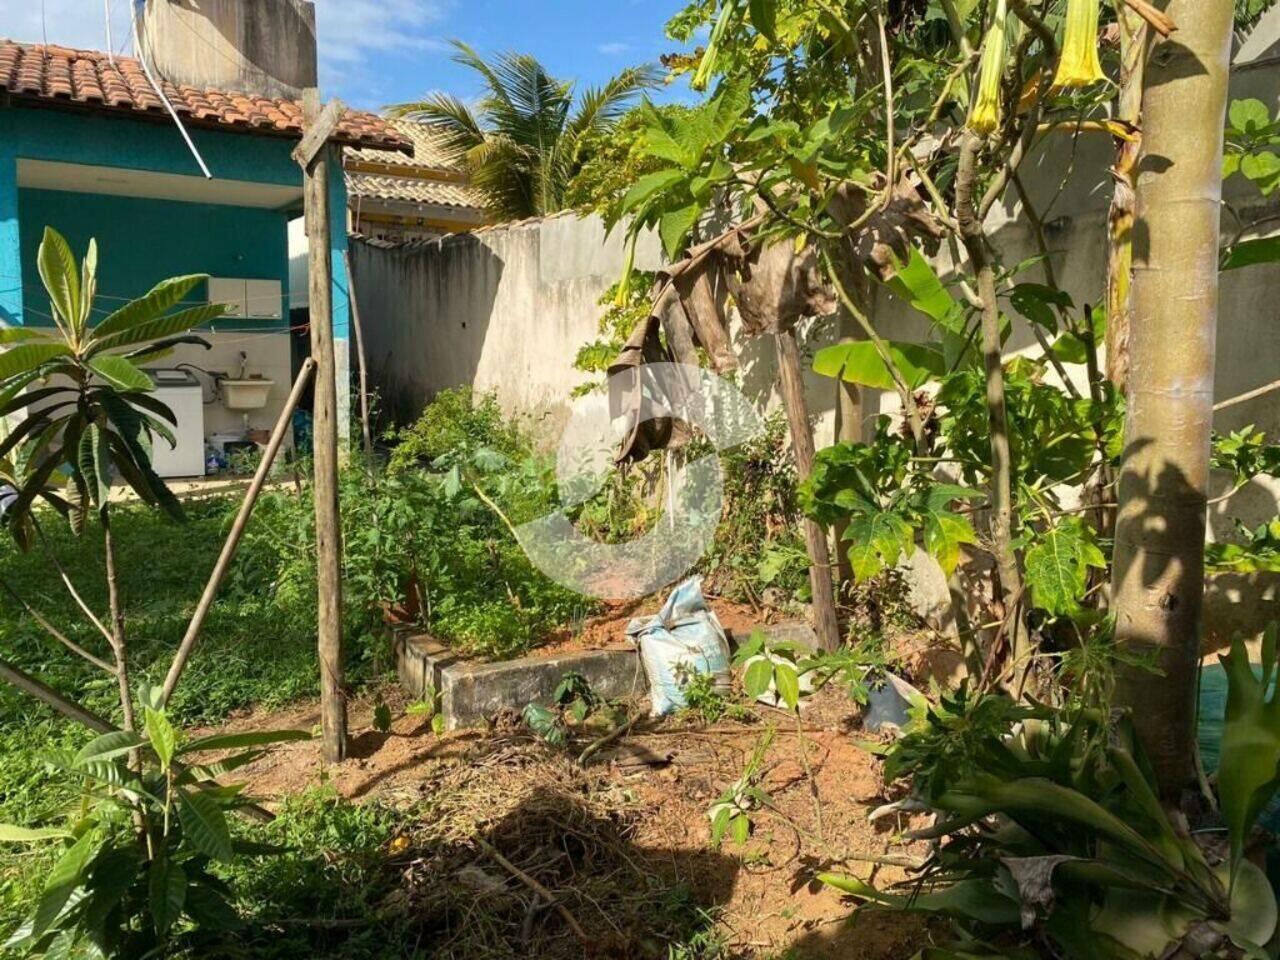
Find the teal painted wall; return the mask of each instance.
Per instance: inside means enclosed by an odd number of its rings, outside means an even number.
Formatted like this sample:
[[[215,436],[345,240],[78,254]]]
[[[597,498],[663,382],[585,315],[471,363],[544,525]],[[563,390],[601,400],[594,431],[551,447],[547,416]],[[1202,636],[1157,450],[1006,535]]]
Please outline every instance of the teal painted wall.
[[[8,326],[22,323],[23,305],[23,288],[21,280],[19,194],[17,185],[16,154],[13,142],[0,135],[0,322]]]
[[[36,254],[44,227],[52,226],[66,237],[79,257],[92,237],[97,239],[99,254],[98,280],[99,318],[122,301],[144,295],[157,281],[180,274],[205,273],[215,276],[281,280],[284,297],[280,327],[287,326],[288,282],[287,214],[265,209],[20,188],[22,283],[29,324],[50,324],[49,307],[36,268]],[[271,329],[273,321],[220,321],[213,329]],[[202,286],[188,296],[203,303],[205,292]]]
[[[29,259],[31,236],[38,237],[43,224],[39,222],[40,210],[27,210],[27,198],[48,192],[19,190],[16,179],[17,157],[199,176],[199,168],[172,123],[15,105],[0,108],[0,322],[24,323],[23,279],[35,275]],[[215,178],[300,186],[302,173],[290,156],[295,140],[209,130],[189,130]],[[331,178],[332,233],[330,243],[333,272],[333,323],[335,338],[348,338],[349,304],[343,252],[346,248],[346,192],[342,176]],[[109,237],[123,235],[136,256],[120,263],[119,269],[137,280],[147,274],[147,258],[161,255],[141,248],[128,224],[111,224],[95,216],[76,236],[96,235],[104,256],[111,257]],[[198,249],[205,241],[203,223],[195,230],[168,229],[157,249],[176,256],[169,248]],[[103,292],[114,293],[118,285],[105,261],[100,271]],[[206,262],[185,266],[181,272],[220,273]],[[282,283],[287,283],[287,252],[279,253],[278,270]],[[34,309],[47,313],[38,287],[35,302],[29,290],[26,299]],[[287,242],[283,218],[278,231],[281,252]],[[155,200],[165,206],[215,208]],[[233,276],[262,276],[262,271],[229,273]],[[235,256],[236,244],[216,256]],[[244,208],[222,208],[259,215]],[[223,241],[237,238],[223,234]],[[157,278],[166,272],[156,269]]]
[[[0,108],[0,139],[15,143],[18,157],[118,167],[186,175],[202,176],[198,166],[173,123],[15,105],[9,108]],[[301,171],[289,155],[296,143],[292,139],[188,128],[191,135],[215,178],[290,185],[301,184]]]

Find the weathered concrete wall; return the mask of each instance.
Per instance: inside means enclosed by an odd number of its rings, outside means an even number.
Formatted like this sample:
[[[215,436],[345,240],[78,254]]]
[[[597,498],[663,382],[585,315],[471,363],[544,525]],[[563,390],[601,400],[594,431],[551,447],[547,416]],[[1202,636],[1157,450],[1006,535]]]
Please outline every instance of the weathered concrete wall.
[[[351,246],[355,291],[367,337],[366,351],[372,380],[385,409],[401,420],[411,418],[441,389],[467,384],[496,393],[500,403],[510,412],[531,415],[550,439],[555,439],[568,413],[573,388],[591,378],[572,366],[579,347],[599,337],[600,297],[620,277],[624,255],[620,231],[607,237],[600,219],[564,215],[484,229],[476,232],[395,246],[353,239]],[[746,393],[766,407],[776,402],[776,369],[771,338],[746,339],[736,330],[734,340],[742,366],[740,382]],[[835,387],[831,380],[810,374],[810,398],[820,422],[819,443],[830,442]],[[830,318],[807,324],[806,345],[810,352],[833,341],[838,320]],[[646,236],[639,243],[636,265],[639,270],[655,270],[662,261],[657,237]]]
[[[354,240],[351,246],[355,289],[367,339],[366,350],[372,378],[386,407],[401,418],[414,416],[438,390],[466,384],[495,392],[505,409],[549,418],[553,427],[563,420],[571,389],[588,378],[572,366],[578,347],[598,337],[601,295],[620,275],[624,247],[619,233],[607,237],[599,220],[562,216],[392,247]],[[643,242],[636,261],[641,269],[653,269],[659,262],[656,242]]]

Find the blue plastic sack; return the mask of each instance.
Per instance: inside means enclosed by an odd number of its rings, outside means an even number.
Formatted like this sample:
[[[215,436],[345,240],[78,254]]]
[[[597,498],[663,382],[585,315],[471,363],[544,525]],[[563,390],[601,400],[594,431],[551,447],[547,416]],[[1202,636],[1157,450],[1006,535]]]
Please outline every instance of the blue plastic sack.
[[[732,685],[728,644],[723,628],[707,604],[701,590],[701,577],[692,577],[677,586],[656,616],[631,619],[626,631],[629,639],[639,647],[640,656],[648,679],[653,716],[666,715],[686,705],[683,687],[694,674],[712,674],[718,689],[727,693]]]

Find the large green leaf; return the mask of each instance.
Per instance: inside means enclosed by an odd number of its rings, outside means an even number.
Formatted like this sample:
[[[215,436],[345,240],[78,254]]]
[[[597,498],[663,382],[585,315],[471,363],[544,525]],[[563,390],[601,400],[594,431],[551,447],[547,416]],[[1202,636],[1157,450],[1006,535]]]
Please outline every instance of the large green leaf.
[[[306,741],[313,738],[309,732],[294,730],[279,730],[277,731],[252,731],[240,733],[218,734],[195,739],[186,744],[177,752],[181,755],[204,751],[236,750],[279,743]]]
[[[989,775],[975,772],[954,795],[948,793],[937,799],[937,805],[945,809],[956,809],[968,816],[974,813],[972,799],[977,798],[986,804],[990,813],[1002,813],[1019,823],[1024,819],[1073,824],[1091,831],[1101,839],[1113,841],[1157,867],[1168,864],[1152,844],[1130,826],[1083,793],[1042,778],[1030,777],[1015,781],[1005,781]]]
[[[0,824],[0,843],[20,843],[25,844],[36,843],[55,838],[66,838],[71,835],[65,830],[54,828],[29,828],[8,824]]]
[[[1010,301],[1014,308],[1029,321],[1055,334],[1059,328],[1057,310],[1071,309],[1074,305],[1071,297],[1062,290],[1042,284],[1028,283],[1016,284],[1010,294]]]
[[[680,169],[669,168],[648,174],[638,179],[625,195],[621,205],[623,211],[633,211],[656,194],[685,177],[685,173]]]
[[[48,339],[48,334],[38,329],[30,327],[14,326],[12,327],[0,327],[0,345],[11,344],[33,339]]]
[[[135,732],[119,730],[110,732],[97,737],[84,746],[75,756],[74,763],[78,765],[92,761],[106,761],[124,755],[141,746],[143,741]]]
[[[1259,264],[1280,261],[1280,236],[1273,236],[1242,241],[1226,248],[1221,263],[1221,270],[1228,271]]]
[[[111,481],[109,469],[110,457],[107,449],[106,432],[96,423],[89,423],[80,438],[76,466],[87,483],[91,503],[100,509],[109,501]]]
[[[1255,98],[1233,100],[1230,105],[1228,114],[1230,125],[1235,131],[1247,134],[1258,132],[1266,129],[1271,123],[1270,112],[1264,102]]]
[[[843,538],[849,542],[848,555],[855,580],[862,581],[874,576],[889,567],[895,566],[914,549],[914,531],[910,524],[898,514],[888,511],[877,511],[872,513],[858,514],[851,519]]]
[[[159,506],[174,519],[181,520],[184,516],[181,504],[151,466],[150,442],[144,430],[161,428],[158,423],[154,423],[136,410],[122,397],[106,395],[101,397],[102,405],[117,432],[108,433],[112,461],[128,484],[147,503]],[[141,394],[130,394],[128,400],[139,398]],[[166,428],[161,435],[171,435]]]
[[[749,0],[749,12],[752,24],[758,32],[772,42],[776,42],[776,29],[777,9],[776,0]]]
[[[187,887],[186,873],[180,864],[162,856],[152,861],[149,876],[149,891],[151,914],[156,931],[160,936],[164,936],[181,915],[185,902]]]
[[[773,681],[774,668],[771,660],[767,655],[761,654],[749,662],[744,673],[743,684],[745,693],[753,699],[761,696],[766,692]]]
[[[1277,625],[1273,624],[1264,634],[1261,652],[1261,678],[1255,675],[1242,639],[1236,637],[1229,654],[1220,658],[1228,679],[1228,691],[1218,776],[1221,812],[1227,824],[1234,864],[1239,863],[1244,846],[1258,817],[1280,785],[1280,697],[1270,688],[1276,672]]]
[[[950,577],[959,562],[961,545],[974,544],[980,542],[969,518],[955,512],[944,510],[929,510],[923,514],[922,529],[925,549],[939,564],[946,576]]]
[[[88,365],[109,384],[117,390],[124,392],[151,392],[155,386],[149,375],[138,368],[129,360],[119,356],[99,356],[89,360]]]
[[[83,881],[86,868],[92,858],[97,846],[97,837],[93,831],[88,831],[64,851],[46,875],[45,885],[32,920],[32,936],[37,939],[52,926],[59,917],[76,889]]]
[[[253,762],[266,755],[267,750],[247,750],[210,763],[193,764],[186,767],[178,778],[177,783],[186,785],[215,780]]]
[[[1257,186],[1263,196],[1269,196],[1280,184],[1280,156],[1269,150],[1259,150],[1259,151],[1245,154],[1241,159],[1240,172]]]
[[[895,390],[895,381],[873,342],[864,340],[836,344],[819,350],[815,356],[813,367],[817,373],[881,390]],[[921,344],[885,341],[887,350],[895,366],[909,387],[916,388],[933,379],[939,378],[947,371],[941,352]]]
[[[93,353],[167,339],[224,316],[227,310],[227,304],[215,303],[196,306],[137,324],[110,336],[98,335],[93,346]]]
[[[94,336],[98,339],[127,330],[135,325],[156,319],[178,304],[196,285],[208,279],[206,274],[175,277],[160,281],[144,296],[125,304],[94,327]]]
[[[1069,615],[1078,611],[1087,586],[1089,568],[1105,568],[1106,560],[1088,528],[1079,517],[1068,517],[1047,530],[1034,545],[1027,550],[1025,561],[1025,579],[1035,605],[1054,615]]]
[[[30,373],[48,361],[61,356],[70,356],[72,352],[68,344],[57,342],[49,343],[25,343],[10,348],[0,353],[0,382],[18,375]]]
[[[4,400],[0,400],[0,416],[6,416],[34,404],[40,403],[63,395],[74,400],[76,392],[73,388],[65,386],[52,386],[24,392]]]
[[[0,458],[7,457],[11,450],[24,444],[29,437],[38,440],[42,432],[52,424],[60,424],[65,418],[52,419],[49,415],[70,405],[64,402],[37,411],[12,428],[7,436],[0,440]],[[22,448],[22,456],[28,459],[35,454],[35,443]]]
[[[844,893],[875,903],[915,912],[934,913],[996,925],[1013,924],[1019,922],[1019,908],[1017,903],[999,893],[990,882],[977,879],[968,879],[918,895],[904,896],[883,893],[855,877],[828,873],[824,873],[817,876],[819,881]]]
[[[37,252],[37,269],[54,309],[71,327],[75,327],[81,314],[81,291],[75,258],[66,240],[58,231],[46,226],[44,230],[42,241]]]
[[[774,680],[780,700],[790,709],[794,711],[798,708],[801,694],[799,676],[796,667],[790,663],[780,660],[774,663]]]
[[[223,809],[215,798],[203,791],[179,791],[179,817],[185,836],[195,849],[215,860],[228,861],[232,856],[232,839]]]
[[[177,734],[164,712],[150,707],[144,708],[145,730],[149,741],[160,763],[161,771],[167,771],[177,751]]]
[[[659,222],[659,233],[666,253],[669,258],[674,259],[680,254],[690,230],[697,222],[702,212],[702,206],[697,203],[692,203],[663,214]]]
[[[895,260],[896,273],[885,283],[889,288],[913,307],[953,334],[962,335],[964,310],[942,283],[930,264],[920,251],[913,247],[906,263]]]

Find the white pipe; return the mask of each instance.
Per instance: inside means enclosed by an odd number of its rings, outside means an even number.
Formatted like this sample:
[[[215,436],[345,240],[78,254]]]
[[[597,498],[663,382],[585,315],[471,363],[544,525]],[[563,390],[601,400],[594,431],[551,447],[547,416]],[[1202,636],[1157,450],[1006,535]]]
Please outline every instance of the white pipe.
[[[114,48],[111,19],[111,0],[104,0],[105,25],[106,29],[106,43],[109,61],[112,67],[116,67],[114,55]]]
[[[206,178],[212,180],[213,176],[182,123],[177,113],[150,69],[143,49],[137,15],[138,6],[146,0],[135,0],[131,10],[131,14],[134,42],[138,59],[149,82],[165,106]]]

